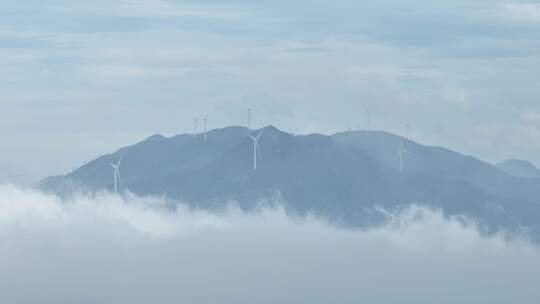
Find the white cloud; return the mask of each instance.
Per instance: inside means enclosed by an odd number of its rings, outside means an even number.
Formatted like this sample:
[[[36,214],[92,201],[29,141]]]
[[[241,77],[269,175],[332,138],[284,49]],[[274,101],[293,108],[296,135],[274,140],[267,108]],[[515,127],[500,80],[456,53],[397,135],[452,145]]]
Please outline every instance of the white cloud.
[[[6,303],[327,303],[510,303],[535,303],[540,295],[536,283],[540,277],[540,255],[537,247],[524,241],[506,240],[501,236],[483,237],[471,222],[445,219],[438,212],[414,208],[401,213],[385,227],[364,231],[340,230],[314,218],[292,220],[279,210],[264,210],[259,213],[245,214],[233,208],[218,214],[182,209],[170,211],[166,202],[160,199],[130,197],[126,200],[105,194],[92,198],[82,197],[70,202],[61,202],[54,197],[9,186],[1,186],[0,195],[0,301]]]
[[[513,17],[519,19],[531,21],[540,21],[540,4],[536,3],[508,3],[504,5],[505,10]]]
[[[84,74],[88,75],[90,79],[96,80],[97,79],[104,81],[112,79],[121,80],[127,80],[133,78],[138,78],[147,76],[151,74],[153,70],[137,66],[133,66],[107,65],[92,65],[90,66],[84,66],[80,69]]]
[[[538,126],[540,129],[540,113],[538,112],[526,111],[528,112],[523,113],[522,116],[522,120],[530,124],[532,124]]]
[[[469,109],[471,106],[471,101],[469,97],[468,96],[467,91],[461,88],[453,87],[445,87],[442,94],[444,97],[448,102],[460,105],[461,107],[465,109]]]

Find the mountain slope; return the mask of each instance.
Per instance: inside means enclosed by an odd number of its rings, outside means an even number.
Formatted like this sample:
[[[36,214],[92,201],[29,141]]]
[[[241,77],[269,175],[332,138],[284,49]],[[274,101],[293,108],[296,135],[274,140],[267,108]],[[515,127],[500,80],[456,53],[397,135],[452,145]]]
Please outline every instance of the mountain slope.
[[[525,183],[494,166],[470,156],[466,156],[440,147],[427,147],[386,132],[376,131],[362,131],[360,132],[345,132],[331,135],[337,142],[360,149],[379,161],[393,168],[399,168],[399,157],[398,152],[402,140],[408,153],[404,153],[405,169],[413,174],[434,178],[440,178],[450,180],[463,181],[485,192],[509,201],[515,200],[530,203],[539,203],[540,193],[540,181],[532,181]]]
[[[260,144],[261,156],[257,172],[252,169],[252,142],[247,138],[235,148],[206,166],[194,172],[186,172],[157,179],[148,183],[130,185],[130,189],[146,194],[158,194],[163,193],[190,201],[200,202],[206,206],[217,201],[235,200],[248,209],[260,199],[277,194],[289,204],[293,205],[295,210],[301,212],[324,209],[329,206],[344,208],[352,204],[361,204],[368,201],[388,201],[392,199],[391,192],[380,191],[383,185],[389,185],[385,168],[363,152],[338,145],[328,137],[320,135],[294,136],[269,127],[265,132]]]
[[[531,162],[527,161],[511,159],[500,163],[496,165],[496,167],[515,177],[524,178],[540,178],[540,169],[536,168]]]
[[[502,208],[503,201],[493,195],[475,187],[466,181],[410,171],[401,172],[392,166],[379,161],[359,148],[342,144],[331,137],[316,134],[303,136],[295,136],[280,131],[272,127],[267,127],[261,141],[262,158],[256,172],[252,167],[252,142],[247,138],[234,149],[207,165],[193,171],[184,172],[127,186],[139,194],[167,195],[193,203],[199,207],[213,208],[229,201],[236,201],[245,209],[254,208],[259,201],[269,197],[279,197],[286,203],[290,211],[301,213],[311,212],[348,225],[361,226],[378,220],[371,212],[377,205],[391,210],[397,206],[418,203],[441,208],[449,214],[467,214],[491,222],[511,222],[499,216],[496,211]]]
[[[121,166],[122,185],[139,182],[183,171],[194,170],[221,156],[224,152],[232,148],[245,139],[248,129],[241,127],[228,127],[223,129],[213,130],[208,133],[208,141],[203,140],[203,135],[194,135],[184,134],[166,138],[161,135],[154,135],[137,144],[120,149],[112,154],[104,155],[96,159],[67,175],[54,177],[44,180],[40,187],[59,192],[69,192],[69,187],[81,187],[93,190],[113,187],[111,163],[116,163],[124,155]]]

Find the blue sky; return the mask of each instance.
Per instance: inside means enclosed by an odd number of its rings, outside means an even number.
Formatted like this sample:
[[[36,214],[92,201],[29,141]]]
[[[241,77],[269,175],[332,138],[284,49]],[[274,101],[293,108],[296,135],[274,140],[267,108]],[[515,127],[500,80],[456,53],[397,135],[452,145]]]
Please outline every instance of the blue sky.
[[[272,124],[295,133],[321,132],[330,133],[365,124],[365,109],[372,111],[374,128],[401,133],[406,123],[412,123],[414,139],[426,144],[444,146],[493,162],[511,158],[529,159],[540,166],[540,1],[422,1],[414,0],[351,1],[290,0],[232,1],[203,0],[193,1],[135,0],[131,1],[3,0],[0,4],[0,86],[1,97],[0,132],[1,143],[0,179],[34,181],[44,176],[67,172],[90,159],[156,133],[169,135],[191,131],[194,117],[208,116],[211,127],[245,123],[245,107],[254,108],[254,122],[259,126]]]

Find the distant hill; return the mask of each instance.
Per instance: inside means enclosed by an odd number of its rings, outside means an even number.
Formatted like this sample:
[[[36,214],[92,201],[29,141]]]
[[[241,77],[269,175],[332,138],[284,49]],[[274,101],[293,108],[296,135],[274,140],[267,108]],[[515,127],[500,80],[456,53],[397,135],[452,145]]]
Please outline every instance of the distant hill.
[[[498,168],[515,177],[526,178],[540,178],[540,170],[534,166],[531,162],[527,161],[511,159],[500,163],[496,165]]]
[[[489,231],[502,227],[510,229],[525,227],[535,230],[540,222],[540,179],[523,179],[517,178],[490,164],[443,148],[424,146],[389,133],[377,131],[343,132],[329,136],[317,134],[295,136],[272,127],[266,127],[260,141],[260,157],[257,170],[253,171],[253,145],[248,136],[250,130],[240,127],[229,127],[209,132],[206,142],[202,136],[185,134],[167,138],[156,134],[142,142],[96,159],[67,175],[48,179],[41,184],[44,189],[64,195],[81,188],[90,190],[111,189],[113,178],[110,164],[125,155],[121,166],[122,188],[143,195],[164,195],[199,208],[220,208],[232,200],[248,211],[264,201],[279,202],[285,205],[288,212],[298,214],[313,213],[345,226],[362,227],[380,222],[383,218],[376,210],[379,206],[389,210],[412,204],[421,204],[441,209],[448,215],[467,215],[477,218]],[[405,149],[403,170],[400,169],[398,152],[402,141]]]

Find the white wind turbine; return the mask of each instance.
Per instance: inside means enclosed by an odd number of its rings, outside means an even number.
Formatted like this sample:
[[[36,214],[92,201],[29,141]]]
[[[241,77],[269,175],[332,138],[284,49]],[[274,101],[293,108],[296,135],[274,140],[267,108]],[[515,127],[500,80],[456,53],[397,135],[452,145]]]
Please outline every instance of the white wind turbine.
[[[411,126],[411,124],[407,124],[405,125],[406,133],[406,137],[404,137],[408,140],[410,140]]]
[[[203,117],[204,127],[204,140],[207,141],[208,137],[208,127],[207,123],[208,121],[206,117],[204,119]]]
[[[404,144],[403,139],[400,139],[400,148],[398,154],[399,154],[400,162],[400,171],[403,171],[404,169],[404,153],[411,153],[404,148]]]
[[[257,169],[257,157],[260,152],[259,144],[258,141],[259,139],[262,135],[264,131],[264,129],[262,129],[258,136],[252,136],[251,134],[247,135],[252,139],[253,143],[253,170],[256,171]]]
[[[117,193],[118,193],[118,186],[119,184],[121,179],[120,176],[119,168],[123,159],[124,155],[125,154],[122,154],[119,160],[116,164],[114,163],[110,163],[113,169],[114,179],[114,192]]]
[[[253,109],[249,108],[247,110],[247,127],[250,131],[251,129],[251,122],[252,110]]]

